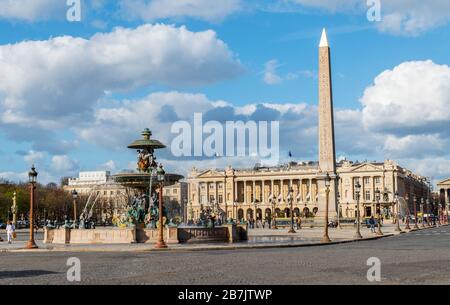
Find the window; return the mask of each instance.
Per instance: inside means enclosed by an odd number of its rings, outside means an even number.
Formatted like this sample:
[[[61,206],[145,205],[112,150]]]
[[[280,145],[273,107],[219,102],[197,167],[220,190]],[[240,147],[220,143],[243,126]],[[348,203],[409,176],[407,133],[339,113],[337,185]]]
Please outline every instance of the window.
[[[170,195],[170,189],[166,189],[166,195]]]
[[[366,201],[370,201],[371,199],[371,192],[370,191],[366,191],[365,194],[365,199]]]
[[[218,197],[218,202],[219,204],[223,203],[223,197],[224,196],[220,195]]]
[[[375,182],[376,184],[380,184],[381,182],[381,177],[375,177]]]
[[[178,189],[173,189],[173,194],[177,194],[178,193]]]
[[[370,183],[370,178],[368,177],[364,177],[364,183],[365,185],[369,185]]]
[[[218,183],[218,188],[221,189],[223,189],[223,185],[221,182],[219,185]]]
[[[204,190],[205,190],[206,186],[205,188],[205,183],[201,183],[201,189]]]
[[[214,184],[211,183],[209,186],[210,189],[214,189]]]

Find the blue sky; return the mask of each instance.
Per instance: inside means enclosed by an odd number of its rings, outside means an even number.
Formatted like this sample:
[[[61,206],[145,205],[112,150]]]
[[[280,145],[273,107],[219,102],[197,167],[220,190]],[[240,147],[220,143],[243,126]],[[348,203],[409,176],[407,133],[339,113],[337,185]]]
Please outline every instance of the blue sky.
[[[217,102],[237,118],[253,119],[258,108],[258,117],[280,120],[282,160],[290,150],[298,160],[316,160],[317,48],[322,28],[327,27],[332,55],[338,155],[354,160],[382,160],[390,157],[403,165],[435,180],[450,176],[449,132],[450,114],[444,113],[450,103],[450,6],[447,1],[429,0],[425,9],[419,0],[381,0],[381,21],[368,21],[366,1],[298,0],[245,1],[235,0],[218,0],[213,3],[203,0],[161,0],[83,1],[81,22],[68,22],[65,17],[67,8],[63,0],[16,0],[22,7],[11,7],[11,2],[0,0],[0,84],[0,152],[0,176],[11,180],[22,180],[31,163],[36,163],[44,182],[56,181],[62,176],[76,175],[79,170],[108,169],[115,171],[132,167],[135,155],[124,146],[139,136],[139,131],[146,127],[153,129],[155,137],[170,142],[170,123],[159,121],[158,111],[175,108],[173,118],[191,120],[193,110],[208,115],[218,107]],[[167,150],[160,157],[171,170],[186,173],[191,166],[249,166],[249,160],[177,160]],[[129,50],[122,51],[123,45],[132,45]],[[193,105],[184,112],[183,106]]]

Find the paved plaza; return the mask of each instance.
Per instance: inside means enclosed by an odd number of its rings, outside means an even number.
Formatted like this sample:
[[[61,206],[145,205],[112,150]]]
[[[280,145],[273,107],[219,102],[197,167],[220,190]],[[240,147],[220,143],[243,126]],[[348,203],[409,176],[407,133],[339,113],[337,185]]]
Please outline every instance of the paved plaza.
[[[285,246],[304,246],[320,244],[324,233],[323,228],[319,227],[312,228],[305,227],[292,234],[287,233],[289,228],[279,228],[278,230],[260,229],[249,229],[249,242],[236,243],[232,244],[226,243],[202,244],[171,244],[169,250],[195,250],[210,249],[263,248]],[[107,245],[103,244],[93,245],[69,245],[43,244],[43,233],[41,229],[36,235],[36,242],[39,247],[38,251],[84,251],[113,252],[146,251],[150,251],[155,250],[151,244],[125,244]],[[354,226],[345,226],[341,229],[329,229],[329,234],[332,241],[338,243],[352,241],[356,230]],[[0,251],[30,251],[24,249],[29,233],[25,230],[20,230],[17,235],[17,239],[12,245],[8,245],[6,242],[0,243]],[[383,227],[383,233],[387,236],[398,234],[395,230],[395,226],[390,223],[386,223]],[[363,238],[367,239],[378,238],[366,227],[361,225],[361,231]],[[1,236],[5,236],[4,231],[0,231]]]
[[[191,251],[146,252],[147,245],[138,251],[132,245],[129,251],[84,252],[76,251],[12,252],[1,253],[0,280],[2,284],[69,284],[66,279],[67,259],[75,256],[81,260],[82,284],[272,284],[369,284],[366,277],[367,269],[367,260],[371,257],[378,257],[381,261],[382,284],[450,284],[450,259],[448,255],[450,248],[450,227],[444,226],[388,237],[382,239],[316,247],[271,248],[265,249],[238,249],[230,251],[219,251],[215,250]],[[331,234],[343,234],[332,229]],[[366,229],[362,232],[367,235]]]

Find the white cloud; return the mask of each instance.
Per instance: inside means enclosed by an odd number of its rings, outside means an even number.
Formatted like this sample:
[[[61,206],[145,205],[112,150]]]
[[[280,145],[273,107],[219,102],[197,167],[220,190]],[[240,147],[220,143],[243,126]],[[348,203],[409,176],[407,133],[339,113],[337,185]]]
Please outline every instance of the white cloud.
[[[52,157],[51,162],[51,169],[55,172],[59,173],[62,176],[70,175],[71,174],[78,170],[78,162],[74,160],[72,160],[69,156],[65,155],[57,155]]]
[[[0,19],[22,20],[25,21],[30,22],[38,20],[45,20],[53,17],[54,18],[56,14],[60,15],[60,19],[65,17],[64,11],[66,0],[57,1],[59,0],[0,0]]]
[[[440,26],[444,26],[450,22],[450,2],[447,0],[381,0],[381,9],[382,21],[376,23],[376,27],[381,31],[399,35],[417,35]],[[327,10],[333,13],[340,12],[365,15],[369,8],[366,4],[366,0],[287,0],[289,1],[282,0],[282,3],[292,3],[299,4],[303,6]]]
[[[105,92],[121,92],[154,85],[161,85],[171,87],[200,86],[235,77],[244,70],[224,42],[218,39],[215,31],[192,32],[184,28],[159,24],[157,25],[144,25],[134,29],[117,28],[111,33],[97,34],[89,39],[76,38],[68,36],[58,37],[43,41],[26,41],[16,44],[0,46],[0,123],[25,127],[30,126],[48,129],[55,129],[90,119],[93,107],[99,99],[105,96]]]
[[[109,171],[115,171],[117,169],[116,164],[113,160],[110,160],[108,161],[101,166],[102,169]]]
[[[279,66],[277,59],[273,59],[265,63],[264,76],[263,78],[265,83],[269,85],[276,85],[282,83],[283,79],[277,74],[277,70]]]
[[[450,122],[450,113],[448,109],[450,102],[450,66],[436,64],[431,61],[404,62],[391,70],[387,70],[376,77],[373,85],[366,89],[361,101],[364,107],[363,112],[363,122],[366,129],[374,131],[385,131],[400,134],[410,133],[419,134],[434,132],[447,133]]]
[[[121,0],[120,5],[121,13],[128,18],[137,18],[146,21],[152,21],[160,19],[190,17],[203,20],[217,22],[238,11],[241,9],[241,0],[185,0],[181,1],[177,0]]]
[[[30,165],[34,164],[39,161],[43,160],[45,156],[44,153],[36,151],[30,150],[27,155],[24,156],[24,159],[27,164]]]

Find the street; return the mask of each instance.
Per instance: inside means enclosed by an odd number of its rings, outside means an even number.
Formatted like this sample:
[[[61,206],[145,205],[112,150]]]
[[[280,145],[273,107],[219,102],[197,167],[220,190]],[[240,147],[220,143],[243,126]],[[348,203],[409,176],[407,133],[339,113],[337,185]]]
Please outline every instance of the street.
[[[227,285],[248,284],[252,285],[273,284],[371,284],[367,279],[367,261],[371,256],[381,259],[381,284],[450,284],[450,227],[439,227],[377,240],[346,244],[315,247],[254,250],[218,251],[193,252],[133,253],[124,252],[118,253],[67,253],[57,252],[35,253],[0,253],[0,284],[71,284],[66,280],[67,258],[76,257],[81,260],[81,284],[223,284]]]

